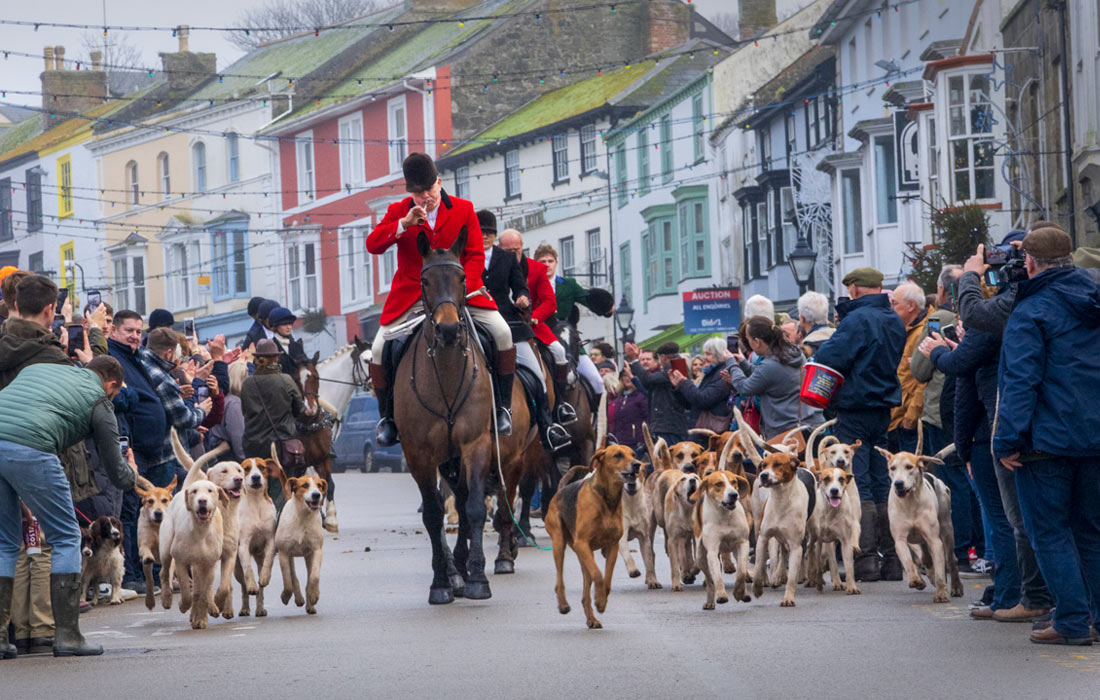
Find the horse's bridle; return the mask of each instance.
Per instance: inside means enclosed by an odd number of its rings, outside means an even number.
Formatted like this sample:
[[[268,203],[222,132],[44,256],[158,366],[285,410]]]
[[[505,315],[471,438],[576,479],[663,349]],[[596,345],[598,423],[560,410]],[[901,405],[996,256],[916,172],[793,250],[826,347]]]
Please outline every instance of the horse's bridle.
[[[462,311],[462,307],[455,299],[448,297],[437,300],[434,306],[429,309],[425,301],[423,275],[424,271],[437,267],[455,267],[465,272],[464,265],[454,260],[441,259],[426,263],[421,269],[421,301],[426,312],[426,321],[432,330],[432,343],[428,351],[429,356],[433,356],[439,341],[436,331],[435,312],[442,306],[446,304],[452,304],[456,309],[459,318],[460,330],[464,337],[461,344],[464,354],[468,351],[468,329],[465,315]]]

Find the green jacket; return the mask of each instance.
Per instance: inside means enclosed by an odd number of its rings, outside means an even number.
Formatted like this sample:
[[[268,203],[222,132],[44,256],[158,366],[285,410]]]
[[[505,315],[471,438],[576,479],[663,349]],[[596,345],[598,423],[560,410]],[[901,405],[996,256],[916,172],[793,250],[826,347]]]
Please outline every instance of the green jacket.
[[[103,331],[93,326],[88,329],[88,339],[94,356],[106,355],[109,354],[108,348],[107,339]]]
[[[245,453],[250,457],[270,457],[270,443],[294,438],[298,434],[295,418],[302,410],[302,402],[299,390],[291,377],[277,370],[258,372],[244,381],[240,396],[245,425],[243,440]]]
[[[941,404],[941,398],[945,378],[944,374],[936,369],[930,359],[914,348],[912,356],[911,369],[913,377],[919,382],[926,384],[923,397],[922,421],[941,429],[943,428],[940,410]],[[938,319],[943,329],[955,325],[956,317],[953,312],[941,308],[929,314],[929,320]],[[918,344],[931,334],[926,324]]]
[[[83,442],[88,436],[94,439],[102,462],[110,479],[119,489],[132,489],[136,480],[133,472],[123,460],[118,444],[118,431],[112,405],[105,393],[100,377],[89,369],[49,364],[36,364],[24,369],[15,380],[0,392],[0,439],[47,453],[58,454],[73,446],[83,447]]]
[[[557,304],[555,316],[559,321],[568,322],[571,315],[577,303],[583,303],[587,297],[587,292],[575,279],[558,277],[555,281],[555,293]]]

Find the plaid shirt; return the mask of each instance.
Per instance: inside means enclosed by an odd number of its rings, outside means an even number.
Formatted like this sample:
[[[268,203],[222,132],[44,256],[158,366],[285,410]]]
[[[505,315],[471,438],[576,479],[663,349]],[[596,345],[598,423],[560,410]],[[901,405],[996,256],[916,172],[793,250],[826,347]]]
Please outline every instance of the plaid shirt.
[[[146,348],[142,347],[138,351],[139,358],[148,373],[152,385],[165,410],[170,427],[175,427],[177,433],[195,429],[204,421],[206,414],[201,408],[189,405],[183,400],[178,383],[170,376],[171,366]],[[175,456],[169,435],[167,433],[160,451],[153,464],[159,464],[172,460]]]

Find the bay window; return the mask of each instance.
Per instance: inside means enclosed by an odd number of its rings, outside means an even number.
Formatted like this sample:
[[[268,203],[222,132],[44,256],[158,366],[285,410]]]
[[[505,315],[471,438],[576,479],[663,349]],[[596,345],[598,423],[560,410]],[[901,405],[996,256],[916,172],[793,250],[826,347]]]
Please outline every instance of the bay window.
[[[994,195],[994,168],[993,121],[989,79],[986,74],[973,74],[952,76],[948,78],[948,132],[952,202],[993,199]]]
[[[894,224],[898,222],[897,202],[896,198],[897,192],[896,163],[894,141],[893,135],[874,136],[875,189],[876,209],[876,219],[878,224]]]
[[[863,253],[863,239],[861,203],[860,171],[856,169],[846,169],[841,171],[841,188],[842,222],[844,241],[844,252],[849,255]]]

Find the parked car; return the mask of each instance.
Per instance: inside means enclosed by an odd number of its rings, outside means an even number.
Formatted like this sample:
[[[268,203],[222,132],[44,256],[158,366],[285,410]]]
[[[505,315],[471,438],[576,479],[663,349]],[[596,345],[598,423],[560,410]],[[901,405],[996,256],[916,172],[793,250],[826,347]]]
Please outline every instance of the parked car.
[[[384,468],[389,468],[392,472],[407,471],[402,449],[399,445],[388,447],[380,446],[375,443],[375,431],[379,416],[376,397],[368,394],[358,393],[351,399],[343,417],[343,421],[338,437],[333,446],[335,457],[333,464],[333,472],[341,472],[351,469],[358,469],[364,473],[377,472]]]

